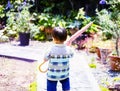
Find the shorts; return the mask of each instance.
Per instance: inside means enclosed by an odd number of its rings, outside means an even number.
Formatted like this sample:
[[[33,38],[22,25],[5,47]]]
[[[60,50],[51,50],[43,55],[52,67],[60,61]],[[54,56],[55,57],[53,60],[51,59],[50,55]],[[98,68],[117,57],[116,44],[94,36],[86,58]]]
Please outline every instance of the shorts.
[[[57,85],[58,81],[53,81],[47,80],[47,91],[57,91]],[[68,90],[70,90],[70,83],[69,78],[67,78],[63,80],[60,80],[60,82],[62,85],[62,89],[63,91]]]

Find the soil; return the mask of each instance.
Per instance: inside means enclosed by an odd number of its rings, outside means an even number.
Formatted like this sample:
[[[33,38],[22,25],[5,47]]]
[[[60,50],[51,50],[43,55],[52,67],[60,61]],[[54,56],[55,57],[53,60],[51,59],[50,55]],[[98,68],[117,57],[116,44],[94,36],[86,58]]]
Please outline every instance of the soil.
[[[16,59],[1,57],[0,58],[0,91],[29,91],[30,83],[34,82],[36,81],[37,69],[37,61],[27,61]],[[49,45],[51,45],[52,42],[47,41],[45,42],[34,41],[30,41],[30,46],[27,47],[36,48],[41,48],[42,50],[46,49]],[[13,41],[10,43],[3,43],[6,45],[15,44],[13,45],[18,45],[19,42]]]
[[[8,58],[10,59],[4,57],[0,57],[0,91],[28,91],[30,83],[34,81],[35,81],[36,77],[36,66],[37,62],[36,61],[32,62],[29,62],[21,60],[16,59],[12,59]]]

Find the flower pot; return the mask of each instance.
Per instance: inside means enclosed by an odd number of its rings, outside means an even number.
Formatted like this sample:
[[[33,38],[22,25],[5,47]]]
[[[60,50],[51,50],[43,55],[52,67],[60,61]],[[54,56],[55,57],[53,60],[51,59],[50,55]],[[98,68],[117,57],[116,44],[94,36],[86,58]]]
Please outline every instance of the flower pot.
[[[50,41],[52,40],[52,35],[50,34],[46,34],[46,39]]]
[[[96,48],[96,53],[99,59],[101,59],[100,49],[97,47]]]
[[[111,70],[116,71],[120,71],[120,57],[116,56],[111,56],[113,55],[109,56],[109,61],[111,69]]]
[[[120,91],[120,84],[116,84],[115,87],[117,90],[118,91]]]
[[[97,48],[97,54],[103,64],[107,63],[106,62],[106,60],[108,56],[111,52],[111,50],[110,49],[102,48]]]
[[[71,35],[75,34],[79,29],[77,28],[70,28],[69,30]]]
[[[109,89],[108,87],[109,91],[119,91],[114,87],[109,87]]]
[[[19,35],[20,46],[25,46],[29,45],[30,33],[24,33],[20,32]]]
[[[53,30],[53,28],[51,27],[45,27],[45,32],[47,40],[52,40],[52,35],[51,34]]]
[[[53,29],[52,27],[45,27],[44,30],[45,28],[45,33],[50,34],[52,33]]]
[[[111,91],[120,91],[120,84],[116,84],[112,86],[108,86],[108,89]]]

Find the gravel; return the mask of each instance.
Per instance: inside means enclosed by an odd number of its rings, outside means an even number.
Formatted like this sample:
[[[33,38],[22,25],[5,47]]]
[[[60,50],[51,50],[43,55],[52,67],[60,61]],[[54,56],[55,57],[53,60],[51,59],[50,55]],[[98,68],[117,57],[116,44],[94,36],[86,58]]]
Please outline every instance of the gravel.
[[[110,68],[110,66],[108,61],[107,59],[106,63],[104,63],[99,59],[98,58],[96,54],[94,53],[95,54],[91,53],[93,54],[90,53],[90,54],[92,58],[90,59],[94,58],[94,62],[93,60],[92,64],[93,62],[96,66],[96,68],[90,68],[93,74],[99,85],[104,87],[113,86],[116,84],[119,84],[120,86],[120,72],[116,71],[112,71]],[[92,62],[88,62],[88,64],[90,63]]]

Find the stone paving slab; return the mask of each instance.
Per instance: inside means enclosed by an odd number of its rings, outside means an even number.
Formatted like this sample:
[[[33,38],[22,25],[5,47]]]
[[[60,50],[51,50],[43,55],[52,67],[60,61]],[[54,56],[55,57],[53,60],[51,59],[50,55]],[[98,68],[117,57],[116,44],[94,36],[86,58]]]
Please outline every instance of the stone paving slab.
[[[31,44],[28,46],[19,46],[19,43],[15,42],[16,43],[4,43],[0,44],[0,56],[10,57],[15,58],[26,60],[32,60],[30,61],[40,60],[40,58],[41,58],[43,54],[46,49],[46,48],[43,44],[43,43],[38,45],[38,46],[33,45],[35,44]]]
[[[70,77],[71,87],[71,91],[100,91],[100,90],[96,81],[93,76],[93,75],[90,70],[89,68],[86,60],[89,60],[90,59],[90,55],[88,55],[84,52],[76,52],[75,56],[71,59],[70,68]],[[8,57],[19,58],[29,60],[38,60],[38,64],[40,64],[43,60],[42,61],[43,54],[46,49],[51,43],[47,42],[49,43],[40,43],[39,45],[35,46],[32,44],[31,44],[28,46],[22,46],[16,45],[9,43],[11,44],[0,44],[0,56],[4,56]],[[46,91],[46,73],[40,73],[38,70],[37,77],[38,87],[37,91]],[[56,91],[62,91],[61,86],[61,85],[59,82],[57,88],[59,89]],[[48,46],[45,46],[46,45]]]

